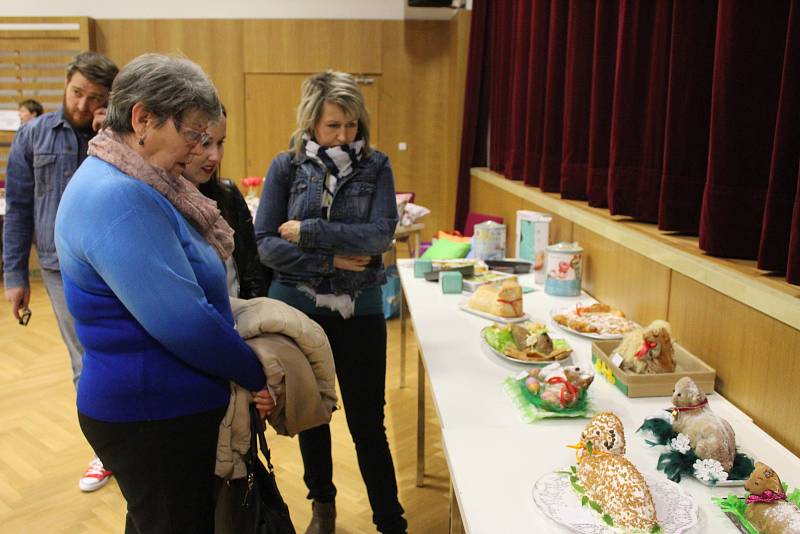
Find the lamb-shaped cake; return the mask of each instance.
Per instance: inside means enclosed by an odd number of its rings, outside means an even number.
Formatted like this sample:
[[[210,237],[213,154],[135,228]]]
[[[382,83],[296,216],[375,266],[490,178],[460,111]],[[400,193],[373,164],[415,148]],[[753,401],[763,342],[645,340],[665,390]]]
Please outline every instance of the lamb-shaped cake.
[[[689,377],[683,377],[676,383],[672,398],[673,406],[673,428],[676,432],[684,434],[689,438],[690,445],[699,459],[712,459],[718,461],[726,472],[730,473],[733,466],[736,453],[735,435],[732,427],[727,421],[718,416],[710,409],[706,395],[698,385]]]
[[[644,328],[639,327],[626,334],[617,349],[623,360],[620,366],[622,370],[639,374],[649,374],[673,372],[675,368],[673,357],[674,351],[670,325],[666,321],[656,320]]]
[[[750,523],[757,529],[759,534],[795,534],[800,533],[800,511],[795,504],[787,501],[783,486],[776,472],[768,466],[760,462],[756,462],[755,469],[745,484],[745,489],[751,493],[746,501],[745,516]]]
[[[612,413],[606,412],[593,417],[581,435],[579,464],[577,470],[578,482],[585,491],[586,496],[600,507],[601,513],[610,517],[614,527],[623,530],[641,530],[647,532],[653,529],[657,524],[656,510],[650,490],[643,475],[624,455],[625,449],[624,427],[618,417]]]

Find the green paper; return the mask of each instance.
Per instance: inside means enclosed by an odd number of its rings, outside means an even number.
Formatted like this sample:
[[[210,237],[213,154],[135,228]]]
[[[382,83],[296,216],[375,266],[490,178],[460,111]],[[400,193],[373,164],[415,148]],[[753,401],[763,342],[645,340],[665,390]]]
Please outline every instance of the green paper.
[[[421,259],[439,260],[456,259],[464,258],[469,252],[471,247],[471,243],[459,243],[443,239],[437,239],[425,252],[421,257]]]

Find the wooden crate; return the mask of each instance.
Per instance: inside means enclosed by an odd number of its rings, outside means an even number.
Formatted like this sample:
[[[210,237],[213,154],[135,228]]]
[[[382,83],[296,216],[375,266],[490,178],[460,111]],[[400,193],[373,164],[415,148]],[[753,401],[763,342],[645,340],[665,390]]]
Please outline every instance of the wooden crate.
[[[671,396],[676,382],[681,378],[685,376],[692,378],[703,391],[708,394],[714,391],[715,375],[715,369],[711,367],[678,344],[674,344],[674,358],[676,365],[675,372],[641,375],[624,371],[614,364],[612,360],[616,348],[619,344],[620,340],[610,340],[606,341],[595,341],[592,345],[592,363],[600,374],[629,397],[640,397]],[[609,369],[613,374],[613,378],[604,370]]]

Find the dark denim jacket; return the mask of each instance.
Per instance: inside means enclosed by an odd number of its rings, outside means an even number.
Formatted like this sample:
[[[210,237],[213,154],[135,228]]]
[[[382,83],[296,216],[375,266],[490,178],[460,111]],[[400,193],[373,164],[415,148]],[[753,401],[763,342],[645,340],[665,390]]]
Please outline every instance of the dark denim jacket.
[[[11,146],[7,164],[6,211],[3,229],[3,259],[4,279],[6,287],[22,287],[28,285],[28,264],[31,244],[34,238],[41,268],[59,270],[54,239],[54,228],[57,209],[66,185],[78,167],[78,137],[63,115],[63,109],[59,108],[56,112],[47,113],[24,125],[18,131]]]
[[[261,261],[274,271],[275,279],[291,285],[302,283],[316,288],[327,279],[334,293],[355,295],[361,290],[382,285],[386,280],[381,254],[389,248],[398,221],[392,170],[387,156],[375,150],[370,156],[363,158],[353,173],[339,181],[327,219],[323,218],[321,204],[325,169],[305,155],[293,159],[289,153],[282,153],[274,159],[266,178],[255,222],[256,237]],[[363,272],[353,272],[334,269],[333,254],[368,255],[373,257],[372,261]],[[277,228],[288,220],[301,220],[300,244],[293,244],[281,238]],[[297,166],[292,183],[288,183],[291,165]]]

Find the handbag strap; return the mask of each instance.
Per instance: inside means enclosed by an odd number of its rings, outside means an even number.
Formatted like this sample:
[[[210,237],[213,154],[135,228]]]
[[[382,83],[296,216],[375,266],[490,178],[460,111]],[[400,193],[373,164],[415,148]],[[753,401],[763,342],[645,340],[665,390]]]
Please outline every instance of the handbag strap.
[[[250,449],[249,453],[253,462],[258,461],[258,453],[257,442],[260,449],[266,460],[270,474],[274,471],[271,462],[271,454],[265,437],[264,430],[265,426],[254,404],[250,404],[251,433],[250,442]]]

